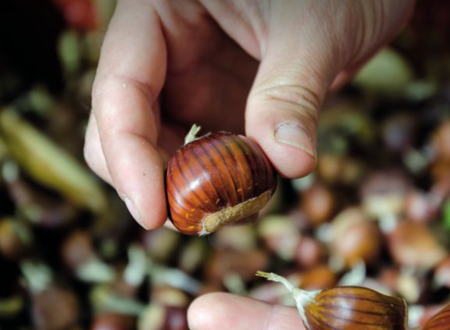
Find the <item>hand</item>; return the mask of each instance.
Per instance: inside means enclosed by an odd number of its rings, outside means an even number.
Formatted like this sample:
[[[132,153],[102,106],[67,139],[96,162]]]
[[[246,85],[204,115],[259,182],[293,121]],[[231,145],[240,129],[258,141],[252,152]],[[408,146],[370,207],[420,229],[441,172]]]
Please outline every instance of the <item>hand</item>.
[[[182,138],[193,123],[203,126],[203,132],[223,129],[237,133],[244,132],[259,143],[280,174],[290,178],[301,177],[312,171],[315,165],[315,151],[316,129],[321,105],[330,87],[340,85],[350,77],[361,64],[394,35],[410,16],[414,0],[346,0],[337,2],[332,0],[299,0],[293,1],[239,0],[119,0],[103,44],[100,61],[93,89],[92,112],[86,136],[85,156],[88,163],[97,174],[115,187],[137,221],[147,229],[159,227],[167,220],[163,168],[168,157],[182,142]]]
[[[259,143],[279,173],[288,178],[302,177],[312,171],[315,165],[316,131],[320,109],[327,92],[345,83],[367,59],[392,38],[408,19],[413,9],[414,0],[297,0],[293,1],[247,0],[120,0],[105,37],[92,96],[93,110],[86,135],[85,156],[88,163],[97,174],[115,187],[136,220],[147,229],[158,228],[167,218],[164,185],[164,164],[172,152],[182,144],[182,139],[193,123],[201,125],[204,132],[222,130],[245,134]],[[206,295],[195,302],[189,313],[192,329],[298,329],[299,319],[294,309],[270,306],[259,302],[248,304],[247,299],[222,294]],[[222,323],[226,310],[240,318],[231,317]],[[240,305],[239,313],[231,312]],[[230,327],[230,321],[239,323]]]

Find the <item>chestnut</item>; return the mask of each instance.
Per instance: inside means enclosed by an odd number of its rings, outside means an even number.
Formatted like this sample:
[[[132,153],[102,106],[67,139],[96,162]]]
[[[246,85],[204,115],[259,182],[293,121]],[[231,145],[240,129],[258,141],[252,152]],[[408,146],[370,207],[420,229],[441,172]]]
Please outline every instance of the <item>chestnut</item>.
[[[372,266],[376,265],[382,252],[383,242],[383,236],[377,224],[368,217],[360,207],[348,207],[343,210],[333,219],[330,233],[329,250],[331,255],[341,262],[343,267],[350,268],[362,261],[368,266]]]
[[[440,125],[434,134],[432,143],[435,150],[437,154],[438,158],[448,161],[450,160],[450,149],[449,145],[450,137],[450,120],[447,120]]]
[[[447,256],[435,267],[434,272],[434,280],[435,284],[439,287],[443,286],[447,288],[450,288],[450,256]]]
[[[325,256],[325,250],[321,243],[315,238],[309,236],[303,235],[300,239],[295,248],[294,259],[299,267],[306,269],[310,269],[320,264],[324,260]]]
[[[21,224],[18,219],[5,217],[7,218],[0,218],[0,256],[3,256],[11,260],[19,260],[25,253],[28,247],[28,242],[24,239],[23,235],[29,236],[28,228]],[[29,240],[31,238],[25,237]]]
[[[259,269],[265,269],[269,263],[269,255],[264,251],[260,249],[253,249],[245,251],[225,250],[218,250],[211,253],[205,263],[204,272],[206,279],[210,284],[223,283],[229,275],[236,275],[243,280],[242,281],[247,282],[251,280],[255,272]]]
[[[208,134],[187,143],[177,150],[169,161],[166,174],[166,186],[169,209],[169,216],[175,227],[184,234],[201,236],[209,234],[224,226],[256,214],[270,199],[276,190],[277,182],[277,176],[270,162],[258,145],[246,137],[225,132]]]
[[[301,288],[305,290],[317,290],[335,286],[338,281],[338,276],[334,270],[329,266],[325,264],[321,264],[312,268],[294,273],[289,276],[289,280],[295,283]]]
[[[407,315],[406,317],[407,309],[406,302],[402,299],[385,295],[373,290],[364,287],[350,286],[344,286],[321,290],[309,291],[297,288],[285,278],[276,274],[258,271],[256,275],[284,285],[294,299],[299,313],[306,329],[311,330],[363,329],[369,329],[402,330],[406,329]]]
[[[33,323],[37,329],[60,330],[69,329],[75,326],[78,322],[81,314],[80,307],[77,296],[71,289],[55,284],[50,284],[47,287],[40,291],[31,293],[31,311]]]
[[[131,330],[135,328],[135,322],[133,317],[122,314],[111,312],[103,312],[96,315],[91,325],[90,330]]]
[[[423,330],[449,330],[450,328],[450,304],[448,304],[434,316],[423,326]]]
[[[336,200],[335,196],[324,184],[315,183],[304,192],[301,197],[300,207],[305,213],[309,220],[312,227],[318,227],[327,221],[329,221],[333,212],[335,208]]]
[[[187,317],[187,308],[183,307],[173,306],[169,306],[153,302],[152,301],[140,315],[138,319],[137,326],[136,330],[188,330]]]
[[[404,220],[399,223],[392,231],[387,234],[387,240],[388,246],[391,256],[396,263],[401,266],[413,269],[426,271],[432,269],[445,259],[447,252],[445,248],[426,224],[413,222],[408,220]]]

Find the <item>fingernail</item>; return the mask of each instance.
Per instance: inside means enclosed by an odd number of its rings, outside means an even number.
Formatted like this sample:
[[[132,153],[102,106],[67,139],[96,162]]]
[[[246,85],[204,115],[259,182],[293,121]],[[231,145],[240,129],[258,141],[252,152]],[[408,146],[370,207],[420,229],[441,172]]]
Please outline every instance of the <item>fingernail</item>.
[[[302,150],[306,152],[315,158],[315,154],[312,140],[310,136],[302,127],[297,124],[293,123],[284,123],[277,127],[275,133],[275,137],[278,142],[292,146]]]
[[[129,198],[124,195],[121,196],[121,197],[125,203],[128,210],[132,216],[136,221],[140,225],[145,229],[147,229],[146,227],[141,221],[140,213],[139,212],[135,206],[135,204]]]

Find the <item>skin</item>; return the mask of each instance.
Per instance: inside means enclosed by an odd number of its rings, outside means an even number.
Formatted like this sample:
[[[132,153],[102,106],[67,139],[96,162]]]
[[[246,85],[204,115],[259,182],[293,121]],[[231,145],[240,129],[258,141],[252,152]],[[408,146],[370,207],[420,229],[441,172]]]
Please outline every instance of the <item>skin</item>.
[[[414,0],[282,0],[119,0],[114,16],[107,30],[92,94],[92,111],[86,135],[85,157],[90,167],[117,190],[135,219],[147,230],[161,227],[167,219],[164,185],[164,165],[172,153],[182,144],[183,138],[193,123],[201,124],[203,132],[223,130],[246,134],[260,145],[279,173],[286,178],[297,178],[309,174],[315,167],[316,131],[320,110],[327,93],[340,87],[381,47],[394,37],[412,14]],[[190,329],[299,329],[300,319],[295,309],[267,304],[226,294],[210,294],[197,299],[189,310]],[[287,128],[284,134],[280,128]]]

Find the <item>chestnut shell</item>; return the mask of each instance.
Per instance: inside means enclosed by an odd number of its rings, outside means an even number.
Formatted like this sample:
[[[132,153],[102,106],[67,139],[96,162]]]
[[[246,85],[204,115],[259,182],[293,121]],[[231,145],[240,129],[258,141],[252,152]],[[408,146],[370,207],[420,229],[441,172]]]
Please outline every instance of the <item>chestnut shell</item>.
[[[277,180],[277,175],[271,164],[259,146],[246,137],[225,132],[219,132],[206,135],[180,147],[170,160],[167,169],[166,176],[167,196],[169,208],[169,217],[175,226],[180,232],[190,235],[206,235],[230,223],[246,218],[256,213],[265,205],[276,190]]]
[[[422,329],[425,330],[450,330],[450,304],[448,304],[428,321],[426,323],[423,327]]]

